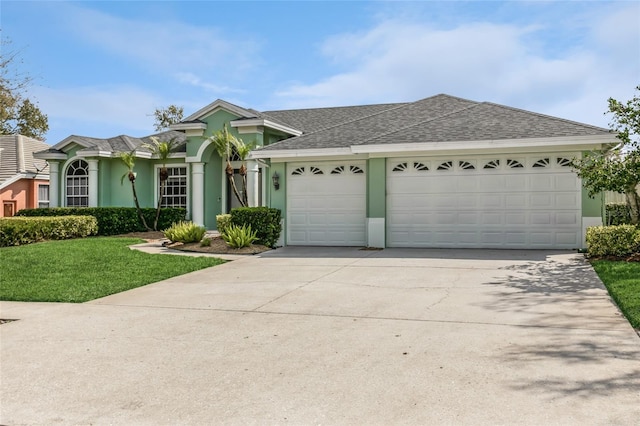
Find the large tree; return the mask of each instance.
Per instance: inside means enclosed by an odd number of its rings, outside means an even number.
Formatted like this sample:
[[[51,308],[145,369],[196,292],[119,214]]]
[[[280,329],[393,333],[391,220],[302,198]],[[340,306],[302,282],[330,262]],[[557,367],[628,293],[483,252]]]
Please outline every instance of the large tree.
[[[27,96],[27,91],[33,80],[31,76],[20,71],[18,65],[21,61],[18,52],[9,50],[10,41],[6,39],[0,39],[0,134],[20,134],[42,140],[49,128],[47,115],[42,112],[34,101]]]
[[[614,149],[589,153],[584,158],[574,160],[573,166],[591,196],[604,191],[611,191],[624,194],[630,211],[632,224],[640,224],[640,195],[637,188],[640,183],[640,86],[636,86],[636,95],[629,101],[621,102],[612,98],[608,98],[608,114],[612,114],[611,129],[617,132],[617,137],[620,142]]]
[[[156,108],[154,112],[155,121],[154,124],[155,131],[159,131],[167,129],[173,124],[179,123],[183,118],[184,113],[182,106],[177,106],[172,104],[164,108]]]

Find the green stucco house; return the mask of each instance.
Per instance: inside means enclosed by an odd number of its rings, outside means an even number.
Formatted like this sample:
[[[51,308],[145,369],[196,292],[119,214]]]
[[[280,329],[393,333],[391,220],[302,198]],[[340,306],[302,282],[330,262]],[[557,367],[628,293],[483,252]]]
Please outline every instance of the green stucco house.
[[[190,220],[215,230],[215,216],[236,206],[225,176],[223,162],[207,139],[226,124],[234,135],[257,147],[249,157],[247,192],[250,206],[265,205],[283,210],[282,245],[312,245],[390,247],[571,249],[583,247],[586,227],[601,224],[602,199],[590,199],[570,166],[571,159],[616,143],[615,135],[606,129],[487,102],[476,102],[446,95],[437,95],[413,102],[341,107],[258,112],[217,99],[165,132],[151,136],[180,142],[170,159],[170,176],[162,205],[186,207]],[[150,139],[122,136],[104,139],[71,135],[48,150],[35,154],[50,164],[50,206],[133,206],[131,187],[120,183],[126,170],[116,152],[135,150],[138,195],[142,206],[154,207],[158,191],[158,162],[141,145]]]

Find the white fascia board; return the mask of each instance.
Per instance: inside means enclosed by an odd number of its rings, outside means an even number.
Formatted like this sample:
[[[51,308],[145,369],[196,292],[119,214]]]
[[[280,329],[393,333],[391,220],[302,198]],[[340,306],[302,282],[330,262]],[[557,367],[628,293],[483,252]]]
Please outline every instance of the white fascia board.
[[[3,182],[0,186],[0,190],[1,190],[22,179],[32,179],[46,181],[50,180],[49,174],[40,174],[33,172],[22,172],[24,173],[19,173],[15,175]]]
[[[159,155],[155,154],[149,154],[147,157],[147,153],[140,153],[136,152],[136,156],[139,158],[143,158],[157,160]],[[178,153],[172,153],[168,155],[168,158],[172,159],[179,158],[186,158],[186,152],[182,152]],[[143,154],[145,155],[140,155]]]
[[[480,150],[485,151],[490,150],[503,151],[509,149],[520,150],[525,149],[562,151],[569,149],[597,149],[612,143],[616,140],[614,135],[604,135],[600,136],[588,136],[545,138],[515,139],[503,140],[467,141],[437,142],[432,142],[400,144],[359,145],[350,147],[353,153],[364,154],[369,154],[373,156],[380,156],[384,154],[448,151],[475,151]]]
[[[109,151],[91,150],[81,150],[76,153],[77,156],[82,158],[95,157],[102,157],[109,158],[113,156],[117,156],[113,152]]]
[[[206,130],[206,124],[204,123],[177,123],[169,126],[170,129],[173,130],[179,131],[184,130]]]
[[[311,158],[326,157],[330,158],[338,156],[348,156],[353,159],[354,154],[350,148],[325,148],[325,149],[279,150],[262,150],[258,149],[250,152],[249,159],[271,159],[275,161],[278,159],[290,159]]]
[[[18,173],[5,181],[1,184],[0,185],[0,189],[4,189],[4,188],[9,186],[15,182],[21,179],[27,178],[29,177],[27,173]]]
[[[33,157],[37,159],[52,160],[66,160],[67,158],[67,154],[61,153],[42,152],[40,153],[33,153]]]
[[[195,112],[195,113],[186,118],[184,121],[191,121],[199,119],[209,115],[214,112],[218,109],[223,109],[235,115],[242,117],[255,117],[255,114],[250,111],[232,104],[226,101],[219,99],[217,100]]]
[[[232,127],[237,128],[248,126],[262,126],[270,128],[276,130],[295,136],[300,136],[303,132],[299,130],[277,123],[273,122],[269,120],[258,118],[253,118],[255,119],[237,120],[231,121],[230,124]]]

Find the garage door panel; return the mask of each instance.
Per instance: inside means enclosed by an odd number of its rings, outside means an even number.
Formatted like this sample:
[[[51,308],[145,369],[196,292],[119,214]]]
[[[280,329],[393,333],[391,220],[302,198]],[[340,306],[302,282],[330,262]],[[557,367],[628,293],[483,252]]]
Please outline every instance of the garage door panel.
[[[581,235],[581,193],[579,180],[569,167],[564,167],[540,154],[515,159],[482,157],[466,159],[456,158],[446,159],[453,165],[447,170],[436,171],[433,167],[446,162],[441,159],[417,158],[404,160],[409,164],[413,161],[433,165],[430,170],[419,173],[410,170],[394,171],[392,167],[387,168],[387,245],[394,247],[471,247],[512,248],[574,248],[579,246]],[[476,169],[463,169],[462,164],[473,163]],[[576,154],[565,154],[569,157]]]
[[[366,183],[364,162],[316,162],[288,164],[287,191],[287,243],[291,245],[322,245],[326,246],[337,245],[366,245]]]

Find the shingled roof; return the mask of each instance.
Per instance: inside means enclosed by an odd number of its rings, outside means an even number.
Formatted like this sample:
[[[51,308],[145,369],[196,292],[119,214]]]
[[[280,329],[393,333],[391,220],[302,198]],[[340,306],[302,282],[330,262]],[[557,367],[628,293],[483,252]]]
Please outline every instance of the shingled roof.
[[[122,135],[109,138],[96,138],[84,136],[73,135],[68,137],[56,146],[40,152],[37,154],[54,153],[62,153],[62,150],[55,148],[70,142],[75,142],[84,147],[78,152],[87,151],[101,151],[110,153],[125,152],[129,152],[135,149],[142,151],[149,151],[141,145],[147,143],[151,143],[151,138],[155,137],[162,141],[167,141],[173,139],[177,141],[176,147],[172,152],[186,152],[186,135],[182,132],[170,130],[146,136],[141,138]]]
[[[548,138],[564,136],[576,136],[605,135],[611,132],[607,129],[487,102],[477,102],[441,94],[410,103],[373,105],[365,107],[345,107],[341,110],[331,108],[314,110],[316,115],[327,119],[314,130],[300,136],[287,139],[264,148],[264,150],[279,150],[341,148],[357,145],[397,144],[421,142],[472,141],[537,138]],[[283,120],[292,120],[288,123],[295,127],[293,121],[297,120],[302,123],[314,116],[303,110],[273,111],[264,114],[277,116]],[[356,117],[352,114],[339,114],[342,112],[360,111],[363,115]],[[332,110],[329,115],[325,110]]]

